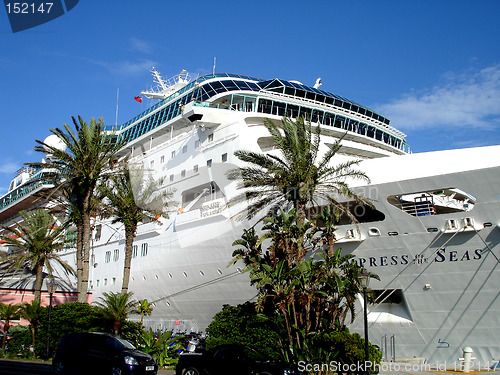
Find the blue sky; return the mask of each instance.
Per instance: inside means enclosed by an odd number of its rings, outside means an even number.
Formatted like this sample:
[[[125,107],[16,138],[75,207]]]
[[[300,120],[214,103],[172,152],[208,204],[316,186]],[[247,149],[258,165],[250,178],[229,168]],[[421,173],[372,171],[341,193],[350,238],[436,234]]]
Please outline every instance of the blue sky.
[[[12,34],[5,9],[0,7],[0,105],[2,137],[0,151],[0,194],[5,193],[13,174],[24,162],[41,160],[41,155],[32,151],[36,139],[42,140],[50,134],[49,129],[71,121],[71,116],[81,115],[85,119],[102,116],[106,124],[115,124],[117,88],[119,92],[118,123],[123,123],[155,102],[138,103],[132,98],[153,83],[149,71],[153,65],[165,76],[172,76],[185,69],[195,75],[211,73],[215,56],[217,72],[237,73],[268,79],[274,78],[295,79],[312,86],[318,77],[322,77],[322,89],[344,96],[369,107],[390,119],[393,126],[406,133],[413,152],[500,144],[500,0],[463,1],[459,0],[407,0],[307,1],[281,0],[241,2],[225,1],[81,0],[75,8],[63,16],[38,27]]]

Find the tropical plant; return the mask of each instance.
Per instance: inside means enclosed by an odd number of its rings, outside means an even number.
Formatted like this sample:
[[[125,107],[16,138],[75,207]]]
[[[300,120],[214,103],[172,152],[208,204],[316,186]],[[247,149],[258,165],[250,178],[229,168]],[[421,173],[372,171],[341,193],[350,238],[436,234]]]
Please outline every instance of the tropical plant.
[[[312,222],[299,220],[295,208],[287,212],[281,210],[278,215],[264,217],[263,233],[258,240],[252,231],[245,231],[241,241],[235,241],[236,245],[242,246],[233,253],[234,260],[242,259],[246,265],[245,270],[250,273],[251,282],[259,291],[257,309],[276,321],[283,335],[280,345],[283,357],[291,361],[307,360],[312,361],[319,355],[333,356],[334,352],[328,353],[321,350],[321,333],[343,329],[348,315],[353,320],[355,316],[355,301],[360,289],[358,278],[361,269],[356,262],[352,262],[353,255],[342,255],[340,249],[335,250],[333,254],[323,253],[322,232]],[[267,250],[259,255],[256,250],[268,239]],[[316,249],[316,256],[306,259],[302,253]]]
[[[23,221],[22,223],[16,222],[14,226],[2,226],[2,229],[9,234],[0,236],[1,239],[5,241],[7,245],[12,247],[11,252],[3,256],[0,264],[6,273],[12,270],[28,269],[35,274],[35,300],[40,301],[43,278],[43,271],[46,267],[50,278],[55,270],[53,264],[57,265],[68,274],[74,275],[75,272],[72,267],[62,260],[57,252],[62,249],[66,244],[66,236],[67,224],[59,225],[57,218],[50,214],[44,209],[39,209],[31,211],[21,211],[20,215]]]
[[[113,176],[109,179],[108,183],[100,185],[98,189],[104,199],[100,211],[102,216],[107,217],[113,217],[112,224],[119,222],[123,223],[125,228],[125,255],[122,287],[121,292],[125,295],[128,291],[133,245],[133,243],[139,223],[145,220],[151,221],[155,221],[162,217],[168,218],[167,210],[173,193],[162,189],[163,180],[155,180],[151,177],[145,178],[144,169],[125,167],[120,173]]]
[[[149,331],[142,331],[139,340],[139,348],[143,351],[153,356],[158,364],[159,367],[169,367],[177,364],[180,353],[185,349],[182,345],[181,341],[185,336],[178,336],[172,337],[172,332],[168,331],[163,333],[159,332],[155,332],[150,329]]]
[[[54,171],[45,173],[42,178],[56,187],[52,197],[64,205],[69,213],[69,219],[77,226],[77,257],[78,301],[85,303],[87,296],[89,273],[90,243],[91,228],[90,221],[91,215],[95,212],[97,203],[93,196],[97,185],[104,179],[114,173],[118,152],[126,142],[125,138],[118,141],[114,135],[103,131],[103,118],[96,121],[93,117],[88,125],[79,115],[78,120],[72,117],[75,130],[73,131],[68,124],[63,124],[64,129],[58,128],[49,130],[59,138],[66,149],[37,140],[34,150],[48,154],[44,163],[26,163],[30,166]]]
[[[3,327],[2,350],[5,354],[7,335],[10,328],[10,321],[18,317],[19,315],[19,311],[20,305],[16,304],[8,304],[0,303],[0,318],[4,323]]]
[[[35,345],[35,339],[37,334],[38,328],[41,322],[41,319],[43,308],[38,300],[33,300],[31,304],[26,302],[21,305],[19,311],[22,317],[28,321],[31,332],[32,341],[31,344],[34,349]]]
[[[142,327],[143,323],[143,320],[145,315],[151,316],[153,309],[153,304],[149,303],[147,299],[143,299],[138,302],[138,306],[137,311],[141,316],[140,324]]]
[[[358,179],[370,182],[366,174],[353,168],[358,164],[359,160],[346,161],[332,166],[332,160],[341,148],[341,139],[337,140],[319,159],[320,139],[320,127],[313,128],[310,122],[300,117],[294,120],[284,117],[281,122],[281,127],[266,118],[264,124],[276,145],[277,151],[269,154],[241,150],[235,152],[235,156],[251,165],[230,170],[227,175],[229,179],[239,181],[239,187],[245,189],[243,193],[230,200],[230,205],[246,201],[249,206],[235,216],[239,218],[252,218],[263,209],[284,207],[287,203],[291,203],[296,210],[300,219],[305,220],[307,207],[321,199],[354,220],[354,216],[350,211],[348,206],[338,201],[337,197],[345,197],[363,204],[370,204],[367,199],[355,193],[345,181]]]
[[[104,292],[102,297],[99,298],[100,301],[95,303],[98,306],[104,309],[105,313],[111,318],[112,318],[114,323],[113,328],[115,334],[118,335],[121,326],[123,322],[127,319],[130,314],[134,313],[137,309],[137,301],[132,300],[133,293],[129,292],[124,294],[122,293],[114,293],[112,292],[108,293]]]

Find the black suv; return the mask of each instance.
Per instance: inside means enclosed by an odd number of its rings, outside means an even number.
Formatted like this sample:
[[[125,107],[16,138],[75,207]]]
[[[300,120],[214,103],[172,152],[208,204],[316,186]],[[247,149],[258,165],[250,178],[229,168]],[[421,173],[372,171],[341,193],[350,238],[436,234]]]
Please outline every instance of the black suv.
[[[109,334],[92,332],[78,332],[66,334],[57,347],[53,360],[53,367],[57,375],[78,373],[85,374],[96,373],[114,375],[156,375],[158,367],[154,359],[150,355],[140,351],[134,347],[131,343],[123,339]]]

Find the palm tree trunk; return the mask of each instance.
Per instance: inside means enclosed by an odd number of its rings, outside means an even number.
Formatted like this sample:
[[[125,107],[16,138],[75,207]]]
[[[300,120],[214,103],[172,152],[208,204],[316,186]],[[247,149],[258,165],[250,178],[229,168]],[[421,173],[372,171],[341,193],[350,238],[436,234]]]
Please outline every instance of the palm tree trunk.
[[[131,228],[126,228],[125,256],[124,264],[123,277],[122,285],[121,294],[125,294],[128,293],[129,280],[130,278],[131,263],[133,244],[134,236],[135,238],[136,227]],[[141,323],[142,325],[142,318]]]
[[[42,280],[43,272],[43,264],[38,263],[35,268],[36,275],[35,277],[35,281],[34,292],[35,290],[34,296],[34,300],[40,302],[41,300],[41,292],[42,284],[43,278]]]
[[[7,333],[10,327],[10,325],[9,321],[5,321],[3,329],[4,333],[2,341],[2,351],[5,352],[6,342],[7,337]]]
[[[89,273],[90,246],[91,229],[90,226],[90,215],[86,213],[83,218],[83,255],[82,263],[83,265],[82,269],[80,285],[80,289],[78,293],[78,302],[86,303],[87,298]]]
[[[84,228],[83,221],[79,220],[76,224],[77,228],[77,247],[76,251],[77,261],[77,287],[78,301],[81,302],[80,297],[82,293],[82,286],[81,282],[83,277],[83,265],[84,243]]]

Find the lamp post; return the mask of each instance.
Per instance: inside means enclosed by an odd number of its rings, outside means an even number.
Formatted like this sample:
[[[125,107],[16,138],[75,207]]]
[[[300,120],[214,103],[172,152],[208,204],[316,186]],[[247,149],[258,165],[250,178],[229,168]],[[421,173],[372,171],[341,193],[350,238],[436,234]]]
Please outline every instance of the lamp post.
[[[48,316],[47,337],[47,358],[51,357],[50,356],[50,322],[51,318],[52,300],[53,294],[56,290],[58,285],[57,285],[56,281],[52,278],[46,282],[47,290],[49,294],[49,309]]]
[[[359,283],[363,290],[364,310],[364,325],[365,357],[365,374],[369,374],[368,366],[369,362],[369,351],[368,330],[367,307],[367,289],[369,285],[370,278],[369,274],[364,267],[361,272],[358,276]]]

